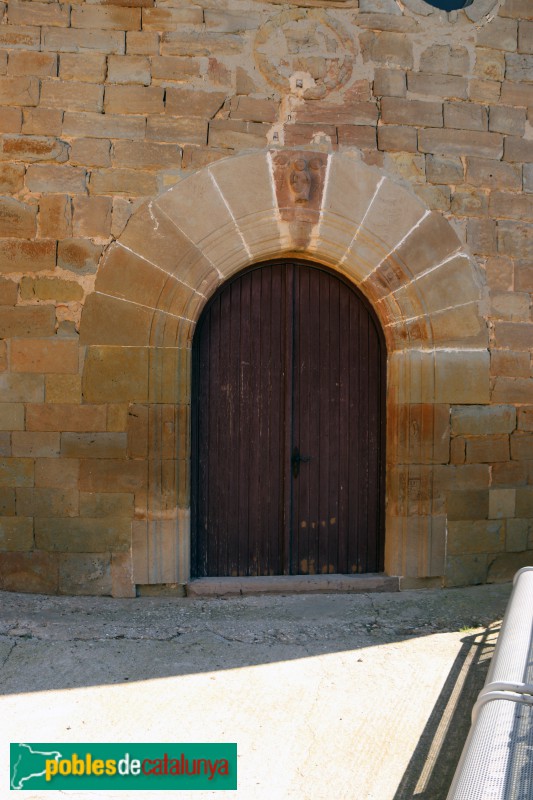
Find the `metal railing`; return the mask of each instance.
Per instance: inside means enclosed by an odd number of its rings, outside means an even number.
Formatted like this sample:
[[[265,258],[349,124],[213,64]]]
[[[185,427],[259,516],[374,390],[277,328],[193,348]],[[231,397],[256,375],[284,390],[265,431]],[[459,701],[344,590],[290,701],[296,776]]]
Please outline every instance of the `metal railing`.
[[[513,581],[513,589],[506,610],[495,650],[484,686],[478,697],[472,713],[472,724],[446,800],[532,800],[533,796],[533,567],[525,567],[517,572]]]

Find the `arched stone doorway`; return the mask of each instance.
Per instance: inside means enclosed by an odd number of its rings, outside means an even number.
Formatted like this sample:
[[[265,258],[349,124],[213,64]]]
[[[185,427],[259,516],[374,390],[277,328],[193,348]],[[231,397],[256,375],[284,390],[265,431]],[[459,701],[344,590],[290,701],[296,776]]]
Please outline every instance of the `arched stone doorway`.
[[[413,194],[376,169],[362,163],[357,154],[283,150],[259,152],[222,160],[188,177],[136,212],[118,241],[109,247],[98,270],[95,291],[88,299],[82,315],[81,340],[86,347],[84,374],[84,402],[120,402],[145,421],[143,433],[130,435],[130,461],[123,466],[144,481],[133,524],[133,562],[135,583],[185,583],[189,580],[190,516],[190,410],[191,344],[198,315],[222,282],[254,263],[283,256],[310,260],[331,268],[355,284],[372,305],[384,331],[388,355],[386,523],[385,572],[421,579],[444,575],[446,532],[444,488],[437,484],[437,466],[449,463],[449,404],[486,403],[489,399],[487,329],[479,310],[483,283],[478,269],[450,225],[440,214],[429,212]]]

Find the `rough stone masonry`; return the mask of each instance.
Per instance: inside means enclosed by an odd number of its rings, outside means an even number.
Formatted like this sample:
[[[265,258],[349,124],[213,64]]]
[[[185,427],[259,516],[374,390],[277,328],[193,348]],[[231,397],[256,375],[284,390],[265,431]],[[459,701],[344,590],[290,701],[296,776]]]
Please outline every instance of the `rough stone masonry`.
[[[388,352],[386,572],[401,576],[405,588],[504,581],[533,558],[533,125],[533,3],[529,0],[476,0],[464,10],[447,13],[421,0],[216,0],[87,0],[80,2],[6,0],[0,3],[0,588],[19,591],[130,596],[152,585],[182,586],[188,582],[190,485],[190,349],[195,323],[210,296],[232,273],[264,259],[292,253],[327,265],[355,282],[373,305],[384,329]],[[310,198],[281,191],[294,158],[319,165]]]

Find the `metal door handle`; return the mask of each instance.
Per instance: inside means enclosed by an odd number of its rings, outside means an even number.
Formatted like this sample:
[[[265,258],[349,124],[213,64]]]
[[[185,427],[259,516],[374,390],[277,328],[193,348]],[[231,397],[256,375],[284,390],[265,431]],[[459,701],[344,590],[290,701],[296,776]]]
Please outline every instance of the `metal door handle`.
[[[311,460],[311,456],[304,456],[300,455],[299,447],[295,446],[292,452],[291,462],[292,468],[292,473],[294,478],[298,477],[300,469],[300,462],[308,462]]]

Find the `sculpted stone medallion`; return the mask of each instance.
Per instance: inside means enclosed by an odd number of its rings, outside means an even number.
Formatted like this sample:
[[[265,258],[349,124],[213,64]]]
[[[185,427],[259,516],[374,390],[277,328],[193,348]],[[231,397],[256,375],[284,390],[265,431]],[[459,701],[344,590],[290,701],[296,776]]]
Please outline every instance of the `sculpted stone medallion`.
[[[315,8],[285,10],[260,28],[255,39],[254,54],[258,68],[269,83],[283,94],[290,91],[295,76],[305,76],[311,83],[306,83],[305,97],[321,98],[345,83],[351,76],[355,58],[355,45],[353,39],[344,28],[323,9]]]

